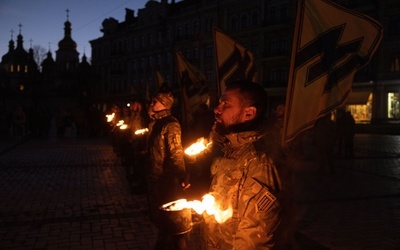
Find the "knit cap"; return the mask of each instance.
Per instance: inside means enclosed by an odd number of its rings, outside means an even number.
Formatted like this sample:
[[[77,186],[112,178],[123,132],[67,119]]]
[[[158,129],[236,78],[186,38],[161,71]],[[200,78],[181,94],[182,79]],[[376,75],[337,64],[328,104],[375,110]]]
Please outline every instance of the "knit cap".
[[[172,106],[174,101],[173,95],[170,93],[158,93],[154,98],[165,106],[166,109],[171,109]]]

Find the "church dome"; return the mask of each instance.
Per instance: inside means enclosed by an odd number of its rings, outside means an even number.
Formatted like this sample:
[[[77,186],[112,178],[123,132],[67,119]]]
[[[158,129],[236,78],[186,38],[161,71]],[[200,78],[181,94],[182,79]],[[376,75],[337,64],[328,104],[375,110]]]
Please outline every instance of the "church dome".
[[[68,21],[67,20],[64,24],[64,33],[65,33],[64,37],[58,44],[60,50],[76,50],[77,46],[76,42],[72,39],[71,34],[71,23]]]

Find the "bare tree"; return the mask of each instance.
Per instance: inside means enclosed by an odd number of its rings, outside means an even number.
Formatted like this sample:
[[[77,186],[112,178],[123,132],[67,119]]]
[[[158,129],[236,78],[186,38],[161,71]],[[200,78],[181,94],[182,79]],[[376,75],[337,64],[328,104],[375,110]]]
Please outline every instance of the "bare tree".
[[[37,64],[39,69],[41,68],[41,64],[46,57],[47,56],[47,52],[46,48],[45,48],[40,45],[35,45],[32,47],[34,55],[34,60]]]

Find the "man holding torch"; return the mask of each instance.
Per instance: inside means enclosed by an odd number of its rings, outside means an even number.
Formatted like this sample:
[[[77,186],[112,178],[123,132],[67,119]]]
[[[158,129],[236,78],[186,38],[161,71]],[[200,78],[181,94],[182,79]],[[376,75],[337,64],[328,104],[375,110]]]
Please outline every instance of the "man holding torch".
[[[213,162],[211,169],[212,180],[209,191],[223,210],[231,208],[233,212],[230,218],[218,222],[214,216],[203,215],[205,220],[204,226],[205,238],[207,249],[273,249],[277,246],[276,237],[277,229],[281,221],[283,210],[280,200],[281,182],[277,167],[268,152],[267,132],[264,122],[267,96],[263,88],[256,83],[245,81],[237,81],[229,84],[222,95],[218,106],[214,109],[215,117],[215,123],[210,137],[216,139],[222,147],[223,157]]]
[[[184,197],[183,191],[191,185],[185,180],[187,176],[184,159],[184,154],[181,139],[181,127],[178,120],[171,115],[171,110],[174,100],[173,95],[169,92],[159,92],[153,99],[149,106],[148,113],[152,120],[149,126],[149,133],[147,149],[148,153],[147,178],[149,203],[152,220],[159,229],[156,249],[169,249],[169,241],[171,238],[175,249],[186,249],[186,243],[185,234],[172,235],[166,227],[165,219],[159,208],[164,204]]]

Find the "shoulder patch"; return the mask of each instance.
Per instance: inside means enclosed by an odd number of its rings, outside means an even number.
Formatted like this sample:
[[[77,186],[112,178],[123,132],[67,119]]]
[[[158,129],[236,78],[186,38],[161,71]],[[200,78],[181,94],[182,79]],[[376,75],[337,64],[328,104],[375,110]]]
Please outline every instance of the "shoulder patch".
[[[258,211],[267,211],[272,205],[275,202],[276,198],[276,197],[269,192],[265,187],[264,190],[264,194],[258,199],[257,203],[257,207]]]

